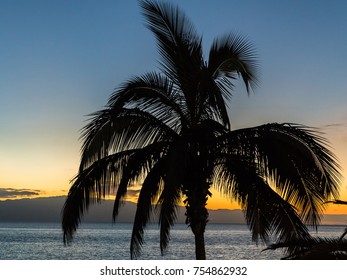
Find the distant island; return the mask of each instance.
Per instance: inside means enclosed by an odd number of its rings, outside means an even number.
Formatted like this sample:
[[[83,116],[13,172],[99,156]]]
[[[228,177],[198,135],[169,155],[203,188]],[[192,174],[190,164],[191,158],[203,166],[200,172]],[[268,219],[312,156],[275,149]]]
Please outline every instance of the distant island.
[[[26,199],[21,199],[0,201],[0,222],[61,222],[61,211],[66,198],[65,196],[59,196],[57,197],[45,197]],[[245,224],[245,221],[243,213],[240,209],[231,210],[227,209],[221,209],[217,210],[209,210],[209,223],[241,224]],[[85,216],[82,222],[112,222],[112,218],[111,216],[113,205],[113,200],[106,200],[99,204],[91,206],[88,212]],[[131,202],[126,202],[121,209],[116,222],[127,223],[132,223],[136,209],[136,204]],[[323,216],[322,224],[337,225],[347,225],[347,214],[334,215],[328,214]],[[178,212],[178,223],[185,223],[185,207],[179,207]]]

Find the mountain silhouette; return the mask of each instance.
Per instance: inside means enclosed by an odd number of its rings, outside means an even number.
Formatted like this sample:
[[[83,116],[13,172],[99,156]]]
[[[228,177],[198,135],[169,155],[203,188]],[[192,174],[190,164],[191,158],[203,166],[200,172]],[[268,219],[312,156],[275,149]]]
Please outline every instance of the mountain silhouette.
[[[0,222],[61,222],[61,211],[66,198],[65,196],[60,196],[56,197],[43,197],[39,198],[23,199],[0,201]],[[90,206],[90,209],[81,222],[112,222],[112,216],[113,200],[106,200],[99,204]],[[212,223],[232,223],[241,224],[245,223],[243,212],[240,210],[209,210],[209,221]],[[125,202],[121,208],[118,216],[116,222],[133,222],[136,209],[136,204],[131,202]],[[178,207],[178,223],[185,223],[185,207]]]
[[[0,222],[61,222],[61,211],[66,198],[65,196],[60,196],[56,197],[46,197],[0,201]],[[81,222],[112,222],[112,218],[111,216],[113,205],[113,200],[105,200],[104,202],[97,205],[93,205]],[[209,209],[209,223],[224,223],[245,224],[244,216],[242,211],[238,209],[232,210],[225,209],[213,210]],[[128,222],[132,224],[136,209],[136,204],[131,202],[125,202],[121,209],[116,222],[128,223]],[[347,225],[347,214],[325,214],[322,219],[322,224],[339,225]],[[185,207],[178,207],[178,223],[185,223]]]

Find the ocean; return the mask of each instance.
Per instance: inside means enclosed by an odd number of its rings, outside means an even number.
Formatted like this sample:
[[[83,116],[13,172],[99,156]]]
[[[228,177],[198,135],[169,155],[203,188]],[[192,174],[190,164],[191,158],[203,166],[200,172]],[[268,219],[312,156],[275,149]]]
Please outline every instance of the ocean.
[[[0,223],[0,260],[130,260],[129,248],[132,224],[122,223],[117,224],[105,223],[83,223],[78,230],[73,241],[70,246],[64,246],[60,223]],[[277,260],[283,257],[283,251],[279,250],[273,251],[262,251],[266,246],[260,243],[256,245],[251,238],[251,234],[246,225],[222,224],[208,224],[205,235],[207,259],[216,260]],[[163,257],[160,252],[158,224],[151,224],[146,228],[145,239],[140,260],[191,260],[195,258],[193,233],[185,224],[176,224],[171,231],[171,237],[168,251]],[[339,237],[344,230],[345,226],[320,226],[317,235],[323,237]]]

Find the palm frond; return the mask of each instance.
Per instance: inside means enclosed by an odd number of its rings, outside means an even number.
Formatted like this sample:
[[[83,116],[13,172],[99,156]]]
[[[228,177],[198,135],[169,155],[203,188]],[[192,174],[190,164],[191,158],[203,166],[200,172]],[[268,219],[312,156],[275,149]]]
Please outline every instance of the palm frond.
[[[233,85],[232,80],[238,78],[239,74],[241,76],[248,91],[258,83],[257,77],[258,73],[258,64],[256,54],[253,46],[246,38],[238,34],[228,34],[219,38],[215,39],[211,47],[209,56],[208,67],[212,77],[217,80],[224,98],[229,99],[231,98],[230,89],[233,89]]]
[[[163,188],[156,207],[159,211],[160,237],[160,246],[162,254],[164,254],[167,248],[169,241],[170,230],[177,218],[177,208],[182,196],[182,186],[186,179],[186,175],[188,164],[188,155],[187,142],[182,139],[173,143],[170,147],[170,149],[165,157],[166,162],[165,167],[165,174],[163,178],[164,181]]]
[[[336,199],[337,200],[329,201],[324,202],[327,203],[331,203],[341,205],[347,205],[347,201],[344,201]]]
[[[203,59],[201,37],[197,35],[196,31],[193,25],[190,21],[180,9],[164,2],[158,2],[142,1],[143,14],[145,17],[147,26],[155,35],[157,40],[159,51],[161,55],[161,66],[162,70],[174,83],[184,96],[184,101],[191,120],[196,120],[199,115],[198,108],[199,91],[198,87],[203,79],[203,73],[204,63]]]
[[[108,109],[95,113],[95,116],[83,130],[82,138],[83,140],[80,170],[81,171],[95,161],[100,159],[112,153],[123,151],[129,149],[136,149],[141,148],[156,142],[167,141],[177,136],[177,133],[160,120],[148,113],[136,109],[123,109],[117,114],[113,114],[112,109]]]
[[[197,34],[193,25],[183,12],[177,7],[172,6],[170,3],[149,1],[141,1],[142,12],[146,20],[147,27],[155,34],[162,59],[162,67],[164,72],[179,85],[189,85],[189,83],[184,82],[184,79],[191,80],[192,76],[199,70],[202,62],[202,56],[201,39]]]
[[[122,200],[125,196],[128,188],[131,184],[140,183],[145,179],[147,180],[147,178],[152,171],[161,159],[166,152],[168,143],[157,142],[147,146],[141,149],[134,150],[134,152],[128,157],[126,162],[123,167],[120,180],[115,198],[112,216],[115,222],[116,217],[118,214],[118,210]]]
[[[158,161],[151,169],[147,175],[143,183],[138,200],[137,204],[137,208],[135,216],[131,239],[130,251],[132,259],[137,258],[140,254],[143,243],[143,239],[144,229],[146,226],[153,208],[153,202],[155,204],[158,193],[162,187],[163,181],[163,169],[164,162]]]
[[[205,103],[204,105],[211,110],[211,113],[207,114],[210,118],[213,117],[216,121],[220,120],[220,122],[224,125],[227,130],[229,130],[231,126],[227,108],[227,104],[224,99],[224,93],[223,95],[224,90],[221,90],[221,89],[218,83],[214,80],[208,79],[209,78],[205,79],[210,82],[207,86],[208,90],[206,90],[207,95],[208,95],[206,99],[205,97],[205,101],[208,105],[208,107]]]
[[[271,170],[278,188],[282,193],[283,197],[287,200],[300,208],[305,221],[314,225],[320,220],[318,214],[323,212],[325,199],[329,197],[337,198],[340,181],[339,166],[335,157],[327,148],[327,143],[325,139],[314,130],[306,127],[290,124],[284,125],[270,125],[263,130],[265,136],[263,139],[267,146],[266,150],[268,153],[267,157],[269,169]],[[280,160],[283,162],[287,161],[289,164],[281,168]],[[272,148],[273,153],[269,153]],[[287,179],[286,183],[283,178]]]
[[[308,230],[301,220],[294,207],[280,197],[268,184],[262,177],[262,173],[258,173],[256,163],[252,157],[236,155],[224,155],[224,160],[222,155],[218,155],[219,162],[214,174],[215,182],[218,184],[220,191],[237,200],[244,211],[247,223],[250,227],[253,240],[257,242],[260,237],[267,244],[270,236],[275,235],[282,241],[287,241],[296,238],[309,238]]]
[[[181,93],[174,86],[171,80],[161,74],[155,73],[148,73],[139,77],[135,77],[126,82],[117,90],[112,94],[108,102],[109,109],[111,107],[114,115],[119,110],[126,108],[136,108],[145,112],[149,112],[154,116],[173,129],[179,131],[177,124],[186,126],[186,117],[182,108],[184,104]],[[176,121],[180,119],[180,123]]]
[[[281,194],[285,200],[297,207],[305,222],[316,225],[320,218],[319,214],[324,210],[324,200],[328,197],[336,197],[338,193],[338,188],[340,181],[340,177],[339,166],[334,155],[330,152],[324,144],[326,143],[324,138],[317,134],[314,130],[294,124],[268,124],[257,127],[238,130],[230,132],[224,144],[231,149],[226,153],[242,153],[247,155],[253,157],[263,178],[269,181],[273,180],[277,189]]]
[[[347,227],[346,227],[343,233],[339,239],[339,241],[342,241],[343,239],[347,234]]]
[[[159,220],[160,228],[160,245],[161,253],[164,254],[166,250],[169,243],[170,237],[170,230],[175,223],[177,218],[177,209],[182,195],[180,186],[175,185],[171,182],[166,181],[163,187],[163,190],[158,202],[158,206],[157,206],[160,210]]]
[[[302,249],[292,253],[287,254],[283,259],[298,260],[298,259],[302,260],[306,259],[307,260],[338,260],[347,260],[347,241],[338,239],[326,238],[322,238],[318,237],[316,238],[312,238],[308,240],[296,240],[294,239],[287,242],[281,242],[272,244],[263,250],[274,250],[282,248],[287,249],[285,248],[298,247]]]
[[[286,241],[299,238],[305,239],[309,239],[310,235],[307,228],[300,218],[295,208],[291,205],[275,192],[273,190],[267,183],[258,177],[252,185],[252,188],[248,194],[245,214],[247,220],[249,216],[249,222],[253,235],[253,239],[256,241],[259,235],[264,241],[268,241],[268,236],[273,234],[281,241]],[[289,248],[292,250],[297,250],[297,248]],[[268,226],[267,230],[264,225]],[[263,230],[264,227],[266,231]]]
[[[117,182],[120,182],[119,173],[121,175],[125,160],[134,152],[130,150],[108,156],[95,162],[87,168],[80,172],[75,178],[69,192],[62,211],[62,224],[64,235],[64,243],[69,243],[73,239],[73,235],[77,228],[83,216],[87,211],[90,205],[97,203],[109,195],[113,194],[117,186]]]

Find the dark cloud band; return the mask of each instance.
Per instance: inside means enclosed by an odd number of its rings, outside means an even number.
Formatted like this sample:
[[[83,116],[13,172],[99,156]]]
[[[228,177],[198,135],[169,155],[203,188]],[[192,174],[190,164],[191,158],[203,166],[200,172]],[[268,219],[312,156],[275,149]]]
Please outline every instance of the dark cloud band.
[[[24,189],[3,188],[0,188],[0,198],[12,198],[26,196],[35,196],[40,194],[40,191],[36,190]]]

